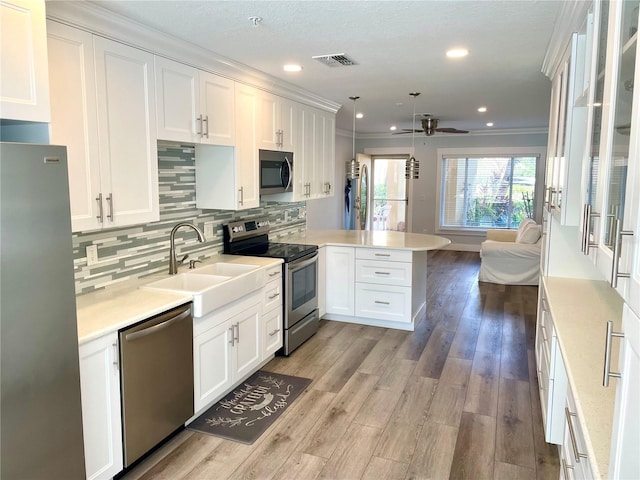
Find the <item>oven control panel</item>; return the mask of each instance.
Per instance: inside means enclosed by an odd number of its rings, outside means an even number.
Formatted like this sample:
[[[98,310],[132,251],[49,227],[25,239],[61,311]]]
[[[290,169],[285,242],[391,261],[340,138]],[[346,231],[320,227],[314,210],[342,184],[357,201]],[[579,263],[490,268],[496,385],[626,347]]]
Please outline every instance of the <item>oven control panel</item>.
[[[265,219],[257,219],[253,220],[232,222],[224,226],[224,230],[231,242],[235,239],[256,236],[268,233],[270,228],[269,220]]]

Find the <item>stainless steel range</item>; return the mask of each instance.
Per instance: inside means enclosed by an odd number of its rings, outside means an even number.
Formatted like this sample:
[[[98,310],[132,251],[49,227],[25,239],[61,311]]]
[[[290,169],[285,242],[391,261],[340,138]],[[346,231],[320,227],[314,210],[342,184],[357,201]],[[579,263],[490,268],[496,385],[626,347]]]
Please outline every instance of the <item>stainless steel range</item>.
[[[277,258],[283,259],[283,314],[284,346],[281,353],[288,355],[310,337],[317,332],[319,323],[318,306],[318,275],[317,260],[318,254],[316,245],[293,244],[276,242],[270,242],[268,233],[270,229],[268,219],[234,222],[223,226],[224,238],[224,253],[230,254]]]

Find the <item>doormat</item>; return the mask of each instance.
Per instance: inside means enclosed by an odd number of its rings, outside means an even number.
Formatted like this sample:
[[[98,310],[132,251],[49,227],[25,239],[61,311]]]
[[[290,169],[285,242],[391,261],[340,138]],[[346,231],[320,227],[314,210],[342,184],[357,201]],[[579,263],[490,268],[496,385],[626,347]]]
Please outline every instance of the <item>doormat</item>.
[[[283,412],[305,389],[313,381],[309,379],[268,372],[260,370],[253,375],[188,425],[187,429],[251,445]]]

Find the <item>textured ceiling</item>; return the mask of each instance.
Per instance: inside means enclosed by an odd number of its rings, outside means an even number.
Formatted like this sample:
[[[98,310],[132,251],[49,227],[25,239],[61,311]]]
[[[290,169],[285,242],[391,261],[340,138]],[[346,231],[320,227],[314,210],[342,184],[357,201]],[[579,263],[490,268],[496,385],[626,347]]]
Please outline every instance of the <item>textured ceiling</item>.
[[[561,1],[544,0],[408,1],[321,1],[317,0],[279,1],[94,1],[103,7],[299,86],[343,105],[337,127],[351,131],[353,106],[348,96],[360,96],[356,106],[366,116],[357,122],[357,133],[389,133],[389,125],[396,124],[398,129],[411,128],[413,105],[409,92],[422,92],[416,102],[416,112],[428,112],[440,119],[440,126],[472,130],[486,130],[486,122],[493,121],[496,129],[547,128],[549,112],[550,82],[540,71]],[[344,52],[357,62],[356,66],[332,68],[312,60],[312,56]],[[451,60],[445,57],[445,50],[455,46],[465,46],[471,53],[465,59]],[[303,66],[302,72],[290,75],[282,71],[282,64],[294,62]],[[251,25],[249,16],[259,16],[263,19],[256,28]],[[488,106],[488,113],[480,114],[476,110],[479,105]]]

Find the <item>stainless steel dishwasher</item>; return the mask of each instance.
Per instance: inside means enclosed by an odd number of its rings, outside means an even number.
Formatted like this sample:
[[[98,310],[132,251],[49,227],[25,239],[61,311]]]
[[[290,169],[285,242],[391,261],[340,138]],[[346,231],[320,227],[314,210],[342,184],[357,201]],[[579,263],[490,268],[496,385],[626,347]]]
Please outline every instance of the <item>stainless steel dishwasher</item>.
[[[193,324],[190,304],[164,313],[125,330],[119,332],[120,347],[124,459],[125,468],[129,466],[166,437],[184,424],[193,414]]]

